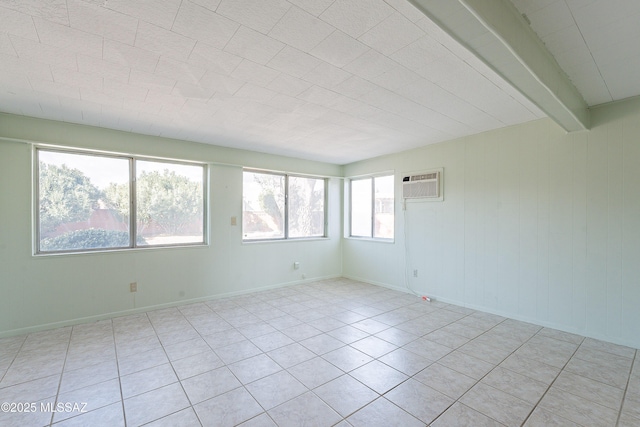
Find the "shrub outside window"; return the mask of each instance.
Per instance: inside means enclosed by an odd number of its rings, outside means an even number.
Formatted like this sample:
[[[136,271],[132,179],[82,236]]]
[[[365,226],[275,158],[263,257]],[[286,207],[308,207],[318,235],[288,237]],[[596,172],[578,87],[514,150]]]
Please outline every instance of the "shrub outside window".
[[[350,236],[390,240],[394,239],[394,175],[389,175],[354,179],[350,179]]]
[[[38,148],[36,152],[37,160],[37,208],[36,253],[60,253],[165,246],[205,244],[205,165],[158,161],[133,157],[73,151],[57,151]]]
[[[297,176],[279,173],[245,170],[243,174],[243,241],[288,239],[322,237],[326,237],[326,216],[325,212],[326,190],[326,179],[322,178]]]

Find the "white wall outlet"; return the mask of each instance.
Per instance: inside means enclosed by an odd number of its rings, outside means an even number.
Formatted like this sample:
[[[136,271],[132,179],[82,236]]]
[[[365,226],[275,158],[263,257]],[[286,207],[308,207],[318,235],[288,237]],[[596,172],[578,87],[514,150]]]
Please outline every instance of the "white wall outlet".
[[[298,262],[294,262],[293,266],[294,270],[298,270],[300,267],[300,263]]]
[[[137,292],[137,282],[131,282],[130,285],[130,292]]]
[[[415,269],[413,271],[413,277],[417,278],[418,276],[418,271],[419,270]]]

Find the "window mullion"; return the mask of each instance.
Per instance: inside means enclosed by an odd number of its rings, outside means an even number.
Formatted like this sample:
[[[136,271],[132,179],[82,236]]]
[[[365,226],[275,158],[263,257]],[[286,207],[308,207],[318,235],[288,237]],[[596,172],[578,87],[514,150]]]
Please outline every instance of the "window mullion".
[[[371,177],[371,210],[371,238],[375,238],[375,178]]]
[[[284,187],[285,195],[284,200],[285,204],[284,209],[284,239],[289,239],[289,175],[284,174]]]
[[[130,191],[130,202],[129,206],[130,212],[129,218],[130,240],[130,247],[135,248],[137,241],[137,208],[136,192],[136,164],[135,159],[131,158],[129,159],[130,165],[130,179],[129,183]]]

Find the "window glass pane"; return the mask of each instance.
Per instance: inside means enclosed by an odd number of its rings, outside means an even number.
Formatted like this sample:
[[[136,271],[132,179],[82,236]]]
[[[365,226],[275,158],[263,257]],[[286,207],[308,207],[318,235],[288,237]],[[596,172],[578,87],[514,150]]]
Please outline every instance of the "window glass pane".
[[[136,164],[136,188],[137,242],[138,246],[155,245],[165,245],[199,243],[204,243],[203,166],[138,160]]]
[[[375,216],[374,237],[379,238],[394,239],[394,175],[374,178],[375,198],[374,202],[375,210]]]
[[[284,175],[260,173],[244,171],[243,176],[243,238],[247,240],[284,238],[284,231],[285,179]]]
[[[293,238],[300,237],[316,237],[325,235],[324,225],[325,223],[324,206],[325,200],[325,180],[323,179],[298,177],[290,176],[288,181],[289,187],[288,199],[289,216],[288,221],[289,231],[288,236]]]
[[[39,248],[42,252],[126,247],[130,246],[129,225],[129,159],[65,153],[38,150],[38,162],[39,180],[38,184]],[[125,191],[115,191],[123,185]]]
[[[371,178],[356,180],[351,181],[351,235],[361,237],[371,237],[372,223],[372,187]]]

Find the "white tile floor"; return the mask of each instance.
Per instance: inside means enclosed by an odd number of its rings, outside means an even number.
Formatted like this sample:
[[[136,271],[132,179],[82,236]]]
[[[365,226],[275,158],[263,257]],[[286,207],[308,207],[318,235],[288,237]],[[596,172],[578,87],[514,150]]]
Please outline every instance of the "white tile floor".
[[[411,295],[342,278],[156,311],[0,340],[0,401],[11,405],[0,412],[0,426],[266,426],[521,426],[640,426],[640,361],[636,350],[442,303],[429,303]]]

